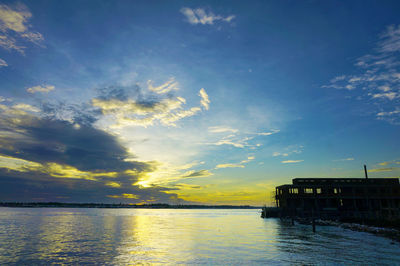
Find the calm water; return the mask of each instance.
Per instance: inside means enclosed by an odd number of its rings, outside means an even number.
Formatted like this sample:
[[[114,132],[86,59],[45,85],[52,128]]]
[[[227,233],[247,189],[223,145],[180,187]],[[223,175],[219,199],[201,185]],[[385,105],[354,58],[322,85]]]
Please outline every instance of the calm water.
[[[0,264],[73,264],[250,264],[275,264],[279,265],[294,264],[375,265],[400,265],[400,245],[389,240],[366,233],[361,233],[334,227],[317,227],[317,233],[313,234],[310,226],[298,225],[294,226],[276,219],[260,219],[258,210],[161,210],[139,209],[108,209],[0,208]]]

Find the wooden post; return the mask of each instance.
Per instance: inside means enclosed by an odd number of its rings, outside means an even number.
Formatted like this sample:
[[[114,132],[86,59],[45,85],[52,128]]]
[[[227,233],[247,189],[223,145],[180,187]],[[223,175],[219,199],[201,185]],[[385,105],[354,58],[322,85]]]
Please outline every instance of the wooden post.
[[[312,222],[313,231],[315,234],[316,230],[315,217],[314,219],[313,217]]]
[[[314,207],[312,210],[312,227],[314,234],[316,232],[316,228],[314,214]]]

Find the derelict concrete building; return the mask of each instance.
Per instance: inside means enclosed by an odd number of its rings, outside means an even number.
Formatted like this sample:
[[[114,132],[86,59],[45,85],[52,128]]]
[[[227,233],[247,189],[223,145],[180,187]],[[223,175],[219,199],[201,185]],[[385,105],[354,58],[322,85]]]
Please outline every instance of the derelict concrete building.
[[[275,196],[276,204],[281,211],[281,216],[314,217],[331,219],[335,218],[342,219],[400,220],[400,184],[398,178],[296,178],[292,180],[292,184],[283,185],[276,187]]]

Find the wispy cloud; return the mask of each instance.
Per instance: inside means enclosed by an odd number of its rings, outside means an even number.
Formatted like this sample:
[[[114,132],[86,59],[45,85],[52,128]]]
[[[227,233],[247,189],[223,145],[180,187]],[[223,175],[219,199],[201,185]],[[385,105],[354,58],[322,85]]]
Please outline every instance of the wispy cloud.
[[[199,95],[201,98],[200,104],[206,109],[204,110],[208,110],[209,108],[210,101],[208,95],[204,89],[205,88],[201,88],[199,92]]]
[[[267,132],[255,133],[258,135],[263,136],[267,136],[275,134],[281,131],[279,130],[274,129],[274,130],[269,131],[271,132]]]
[[[251,161],[255,159],[255,156],[248,156],[246,160],[242,160],[241,163],[241,164],[245,164],[250,162]]]
[[[193,170],[187,172],[182,175],[182,178],[194,178],[205,177],[213,175],[213,173],[212,173],[208,170],[202,169],[204,170],[197,170],[199,171]]]
[[[31,26],[28,22],[32,15],[31,13],[25,5],[19,4],[14,7],[9,6],[2,4],[0,7],[0,46],[8,50],[15,50],[23,54],[25,47],[17,43],[17,39],[30,42],[35,44],[41,46],[44,39],[42,35],[38,32],[31,31]]]
[[[208,131],[211,133],[230,133],[228,132],[235,133],[239,131],[237,130],[227,126],[211,126],[213,127],[208,127]]]
[[[219,164],[215,167],[218,169],[223,168],[244,168],[245,166],[241,164]]]
[[[114,198],[118,198],[133,199],[137,199],[140,197],[137,195],[126,193],[124,193],[120,195],[107,195],[107,197]]]
[[[0,67],[4,67],[8,66],[7,62],[4,60],[0,58]]]
[[[299,163],[305,161],[303,160],[287,160],[280,162],[286,164],[291,163]]]
[[[357,59],[355,65],[356,69],[354,73],[349,75],[341,75],[331,79],[329,84],[322,86],[324,88],[330,88],[341,89],[358,92],[360,94],[356,99],[363,100],[367,102],[373,102],[374,104],[369,106],[376,106],[375,113],[377,119],[386,121],[395,124],[400,124],[400,111],[398,107],[400,103],[400,59],[398,53],[400,50],[400,25],[391,25],[380,35],[374,53],[365,55]]]
[[[221,139],[217,141],[212,143],[207,143],[209,144],[218,146],[225,145],[230,145],[237,148],[245,148],[247,147],[251,149],[255,149],[263,144],[258,143],[254,144],[250,143],[258,136],[269,136],[275,134],[279,132],[279,130],[272,130],[269,132],[253,133],[249,133],[239,134],[239,130],[228,127],[211,127],[208,132],[215,133],[234,133],[225,136],[221,138]]]
[[[216,169],[225,168],[244,168],[246,164],[250,162],[255,159],[255,156],[248,156],[247,159],[243,160],[239,163],[233,163],[219,164],[215,167]]]
[[[184,7],[180,9],[180,11],[186,18],[189,23],[194,25],[198,24],[207,25],[205,24],[212,25],[217,21],[219,21],[229,23],[235,18],[235,15],[230,15],[225,17],[221,15],[215,15],[213,12],[209,11],[208,12],[204,9],[202,8],[198,8],[194,9],[186,7]]]
[[[26,91],[33,94],[34,93],[39,92],[43,93],[47,93],[54,90],[55,87],[51,85],[39,86],[41,85],[37,86],[36,86],[28,88]]]
[[[303,152],[304,145],[292,145],[287,147],[280,152],[273,152],[272,156],[275,157],[281,156],[282,157],[287,157],[292,154],[299,154]]]
[[[400,161],[396,160],[391,160],[393,161],[385,161],[377,164],[381,166],[386,166],[396,164],[400,164]]]
[[[157,93],[158,94],[162,94],[170,92],[170,91],[179,90],[178,86],[178,82],[176,82],[174,78],[170,78],[170,80],[159,86],[154,87],[153,85],[153,81],[150,80],[147,82],[149,90]]]
[[[371,169],[367,171],[369,172],[390,172],[395,170],[400,169],[399,167],[390,167],[388,168],[381,168]]]
[[[400,26],[398,26],[392,25],[388,27],[386,32],[384,32],[381,36],[381,41],[379,44],[379,48],[380,52],[385,53],[390,53],[400,51]]]
[[[226,145],[230,145],[237,148],[243,148],[249,145],[247,141],[249,138],[247,137],[243,138],[239,138],[235,135],[231,134],[231,135],[226,136],[214,143],[210,143],[217,146]]]
[[[337,159],[332,161],[338,162],[339,161],[352,161],[355,159],[353,157],[349,157],[350,158]]]

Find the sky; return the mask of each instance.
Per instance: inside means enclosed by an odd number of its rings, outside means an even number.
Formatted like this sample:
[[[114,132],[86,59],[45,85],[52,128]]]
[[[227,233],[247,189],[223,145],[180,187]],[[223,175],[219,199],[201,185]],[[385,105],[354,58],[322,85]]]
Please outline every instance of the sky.
[[[275,186],[290,183],[292,178],[309,177],[363,177],[363,164],[367,165],[370,178],[400,177],[400,1],[89,1],[37,1],[0,1],[0,201],[135,203],[272,205]]]

